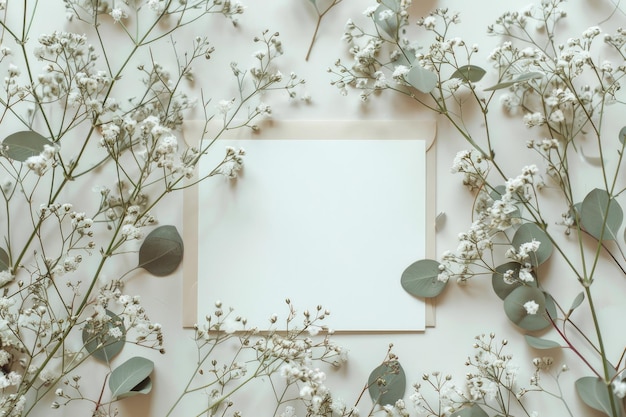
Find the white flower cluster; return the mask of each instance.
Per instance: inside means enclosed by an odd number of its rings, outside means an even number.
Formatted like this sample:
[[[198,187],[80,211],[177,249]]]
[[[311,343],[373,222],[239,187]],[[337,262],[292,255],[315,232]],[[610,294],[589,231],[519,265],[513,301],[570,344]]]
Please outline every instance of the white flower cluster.
[[[238,173],[243,167],[244,161],[243,157],[246,154],[244,148],[240,148],[236,150],[235,148],[228,146],[226,148],[226,155],[224,159],[220,164],[217,171],[220,174],[230,179],[234,179],[237,178]]]
[[[40,154],[31,156],[26,159],[24,163],[29,169],[39,176],[43,176],[47,169],[53,166],[58,150],[56,146],[45,144],[43,150]]]
[[[289,383],[293,383],[297,381],[300,385],[299,397],[307,403],[307,407],[312,414],[310,415],[317,415],[320,411],[323,404],[329,401],[330,391],[324,384],[326,378],[326,374],[317,368],[313,369],[303,363],[287,363],[281,367],[280,372],[281,376],[285,378]]]
[[[487,161],[481,153],[474,149],[459,151],[454,158],[451,170],[452,173],[463,173],[463,184],[467,186],[470,190],[481,189],[485,182],[489,170],[489,166]]]
[[[493,333],[488,336],[482,335],[477,337],[474,345],[475,353],[472,358],[469,358],[466,364],[476,370],[467,374],[467,387],[470,398],[474,400],[483,399],[493,399],[498,392],[498,386],[501,385],[510,392],[521,392],[515,385],[516,379],[519,369],[512,361],[512,356],[504,353],[503,349],[508,343],[505,339],[500,343],[495,342],[495,336]]]

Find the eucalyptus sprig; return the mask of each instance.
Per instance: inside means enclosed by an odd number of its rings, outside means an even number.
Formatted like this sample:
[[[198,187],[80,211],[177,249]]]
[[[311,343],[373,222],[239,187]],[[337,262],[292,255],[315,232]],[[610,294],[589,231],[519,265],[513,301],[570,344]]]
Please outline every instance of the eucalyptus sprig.
[[[174,273],[182,260],[185,245],[175,226],[164,224],[155,215],[172,194],[185,188],[198,163],[208,152],[220,152],[225,155],[207,177],[223,175],[233,179],[243,164],[243,153],[228,149],[214,150],[215,141],[225,130],[256,127],[256,120],[270,113],[270,107],[259,100],[261,95],[273,90],[286,90],[291,97],[301,81],[295,74],[284,79],[274,61],[283,53],[278,34],[266,31],[253,41],[263,49],[251,69],[225,68],[240,95],[231,100],[212,99],[200,91],[201,101],[193,97],[194,67],[211,58],[215,48],[206,36],[181,37],[181,29],[201,29],[211,15],[222,15],[234,21],[245,10],[239,2],[150,0],[131,2],[65,0],[60,11],[51,4],[39,2],[0,2],[0,26],[3,32],[0,65],[7,75],[0,97],[0,120],[4,134],[0,151],[1,190],[0,221],[3,225],[0,267],[0,414],[8,416],[29,416],[49,407],[88,411],[95,416],[115,415],[117,402],[130,396],[150,393],[153,382],[150,374],[159,364],[141,356],[123,358],[125,345],[131,344],[164,353],[164,329],[142,305],[140,294],[128,294],[124,286],[129,277],[147,273],[161,278]],[[198,110],[207,125],[214,117],[223,119],[217,132],[205,130],[199,147],[189,147],[180,137],[184,120]],[[89,385],[80,380],[85,365],[94,360],[102,362],[101,373],[89,374]],[[65,30],[49,26],[55,22],[49,14],[66,15]],[[159,62],[166,56],[174,65],[169,69]],[[35,30],[51,30],[40,35]],[[89,393],[96,386],[98,394]]]
[[[460,234],[457,250],[445,252],[439,260],[421,259],[406,268],[400,280],[406,291],[418,297],[437,297],[452,278],[462,283],[481,277],[489,279],[508,319],[525,334],[525,341],[534,349],[568,349],[585,370],[573,386],[584,403],[610,417],[620,417],[624,412],[621,399],[626,395],[623,356],[610,357],[605,342],[606,323],[601,323],[598,314],[598,275],[612,279],[615,291],[623,291],[626,263],[622,203],[624,187],[623,180],[624,127],[615,127],[615,108],[625,103],[620,88],[626,74],[624,30],[606,34],[595,24],[578,34],[567,33],[563,21],[567,16],[563,0],[545,0],[520,10],[504,12],[486,31],[502,41],[487,57],[481,57],[479,45],[465,38],[459,14],[442,7],[415,21],[424,31],[414,40],[405,28],[409,19],[406,1],[383,0],[363,12],[369,19],[365,25],[349,20],[344,36],[351,55],[351,62],[336,61],[332,82],[345,95],[350,87],[359,90],[362,101],[389,92],[406,96],[443,117],[470,147],[457,153],[451,170],[463,175],[463,182],[474,194],[469,231]],[[500,120],[500,109],[512,116],[519,116],[529,130],[527,163],[511,173],[511,148],[519,161],[519,150],[493,126],[520,119]],[[485,415],[481,404],[471,400],[459,415]],[[546,266],[555,262],[568,272],[552,276]],[[582,168],[590,173],[583,182],[578,174]],[[549,208],[557,204],[562,214],[555,216]],[[537,332],[551,331],[551,336],[539,338]],[[562,291],[578,285],[578,292]]]

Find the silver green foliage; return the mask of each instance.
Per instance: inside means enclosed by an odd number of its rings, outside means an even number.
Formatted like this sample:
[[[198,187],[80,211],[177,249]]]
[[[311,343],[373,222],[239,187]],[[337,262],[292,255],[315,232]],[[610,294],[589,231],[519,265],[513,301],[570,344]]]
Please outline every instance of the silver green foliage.
[[[6,152],[8,157],[16,161],[25,162],[29,157],[41,154],[46,144],[52,146],[54,144],[37,132],[30,130],[25,131],[20,131],[7,136],[2,143],[6,148]]]
[[[502,82],[490,87],[483,89],[486,91],[493,91],[507,88],[519,83],[530,81],[530,80],[544,77],[544,74],[539,72],[530,72],[528,73],[521,74],[509,81]]]
[[[402,367],[398,361],[393,360],[385,362],[374,369],[371,373],[368,379],[368,391],[373,402],[380,405],[395,404],[397,400],[403,398],[406,390],[406,376]]]
[[[405,291],[417,297],[432,298],[440,294],[447,285],[447,281],[441,281],[438,279],[440,263],[434,260],[424,259],[415,262],[406,268],[401,277],[401,284]]]
[[[553,251],[553,245],[550,239],[546,233],[534,223],[525,223],[519,227],[513,237],[512,244],[517,250],[523,244],[535,240],[540,242],[540,245],[538,249],[534,254],[530,254],[530,258],[529,261],[532,266],[538,266],[545,262],[551,255]]]
[[[154,275],[159,277],[166,276],[174,272],[182,262],[184,249],[183,241],[175,226],[165,225],[157,228],[148,234],[140,248],[139,253],[139,266]]]
[[[466,65],[460,67],[452,74],[450,78],[455,78],[460,79],[465,82],[477,82],[481,80],[486,73],[486,72],[483,68],[473,65]]]
[[[413,87],[419,91],[425,94],[432,92],[435,88],[438,82],[437,75],[433,72],[426,69],[422,67],[416,62],[405,76],[405,80]]]
[[[141,394],[146,394],[150,392],[152,387],[150,376],[154,368],[154,363],[148,359],[140,357],[133,357],[128,360],[113,370],[109,378],[109,388],[113,398],[120,399]]]
[[[617,232],[623,221],[623,211],[619,204],[615,199],[610,197],[609,193],[605,190],[597,188],[587,194],[580,207],[581,226],[591,235],[598,240],[616,240]]]
[[[622,417],[621,406],[617,398],[613,396],[614,405],[616,405],[617,415],[612,414],[611,399],[609,396],[609,391],[607,388],[607,384],[598,378],[589,376],[578,379],[575,384],[576,390],[580,398],[585,404],[594,409],[600,411],[608,416],[617,417]]]
[[[528,345],[536,349],[544,350],[556,348],[560,348],[561,346],[560,344],[554,341],[546,339],[540,338],[530,335],[524,335],[525,338]]]
[[[551,325],[550,321],[546,318],[546,298],[543,292],[538,288],[526,286],[522,286],[513,290],[504,300],[504,307],[507,317],[514,323],[523,329],[529,331],[541,330],[546,328]],[[536,314],[528,314],[524,304],[531,301],[535,302],[538,306],[538,310]]]
[[[106,310],[108,319],[104,324],[97,320],[90,320],[84,327],[82,333],[82,338],[85,348],[92,357],[105,363],[110,363],[111,360],[120,353],[124,346],[126,340],[125,336],[126,330],[122,319],[113,312]],[[122,335],[119,339],[111,335],[110,330],[117,328]]]

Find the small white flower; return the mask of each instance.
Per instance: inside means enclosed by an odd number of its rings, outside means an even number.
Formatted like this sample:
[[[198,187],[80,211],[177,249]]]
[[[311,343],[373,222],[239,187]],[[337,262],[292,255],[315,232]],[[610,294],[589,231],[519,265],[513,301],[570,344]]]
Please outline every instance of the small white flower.
[[[563,112],[559,109],[555,109],[550,115],[550,121],[555,123],[559,123],[565,120],[565,118]]]
[[[232,100],[223,100],[219,101],[217,108],[218,108],[219,113],[223,114],[227,114],[228,112],[232,107],[234,103],[234,99],[230,99]]]
[[[435,28],[436,20],[437,19],[433,16],[429,16],[424,19],[423,24],[425,28],[431,30]]]
[[[373,16],[375,12],[378,7],[379,6],[371,6],[364,10],[363,14],[368,17],[372,17]]]
[[[126,14],[122,9],[118,8],[113,8],[110,13],[110,14],[114,21],[116,23],[120,22],[122,19],[126,18]]]
[[[537,304],[534,300],[530,300],[523,304],[524,309],[525,309],[527,314],[529,315],[533,315],[537,313],[539,309],[539,304]]]
[[[616,380],[612,383],[613,387],[613,391],[616,396],[620,398],[622,398],[626,397],[626,381],[622,380],[620,381]]]
[[[531,272],[531,269],[528,265],[527,267],[521,268],[519,272],[519,278],[521,281],[528,282],[533,282],[534,278]]]

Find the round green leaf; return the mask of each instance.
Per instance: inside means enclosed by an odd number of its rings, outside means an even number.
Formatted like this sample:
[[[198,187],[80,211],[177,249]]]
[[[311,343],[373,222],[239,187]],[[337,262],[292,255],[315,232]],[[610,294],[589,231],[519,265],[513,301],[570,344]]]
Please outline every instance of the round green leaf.
[[[88,322],[84,327],[82,333],[82,338],[85,348],[91,356],[103,362],[108,363],[117,355],[121,352],[125,342],[125,338],[126,330],[122,319],[111,311],[105,310],[109,319],[105,324],[98,323],[94,320]],[[119,338],[112,336],[110,331],[115,328],[123,335]]]
[[[609,390],[614,399],[614,402],[617,406],[618,416],[622,415],[618,400],[612,393],[612,388],[597,377],[582,377],[576,381],[575,385],[578,395],[585,404],[594,409],[602,412],[609,416],[613,416],[611,405],[611,400],[609,394]]]
[[[581,223],[582,227],[591,235],[599,240],[615,240],[623,219],[623,212],[619,204],[615,199],[611,198],[606,190],[596,188],[589,193],[583,200],[580,211]]]
[[[406,378],[404,370],[398,361],[390,361],[382,364],[372,371],[368,379],[368,388],[372,401],[380,405],[395,404],[397,400],[404,397],[406,386]]]
[[[109,386],[113,398],[119,399],[134,395],[146,393],[150,391],[152,384],[149,376],[152,372],[154,368],[154,363],[146,358],[138,357],[133,357],[128,360],[113,370],[109,378]]]
[[[619,140],[622,145],[626,145],[626,126],[624,126],[620,131],[618,135]]]
[[[513,238],[512,243],[516,250],[518,250],[522,244],[535,240],[541,242],[537,252],[530,254],[529,260],[532,266],[537,266],[543,263],[551,256],[553,249],[552,243],[546,233],[533,223],[523,223],[517,230]]]
[[[450,417],[488,417],[488,415],[478,404],[474,404],[470,406],[456,412],[452,413]]]
[[[440,294],[448,283],[438,280],[440,262],[426,259],[417,261],[406,268],[401,277],[401,284],[405,291],[417,297],[432,298]]]
[[[184,248],[182,239],[175,226],[165,225],[159,227],[151,232],[144,241],[139,251],[139,267],[143,268],[155,276],[165,276],[174,272],[182,261]]]
[[[484,69],[474,65],[466,65],[460,67],[452,74],[451,79],[455,78],[460,79],[465,82],[477,82],[481,80],[486,73]]]
[[[413,87],[422,93],[427,94],[434,90],[437,84],[438,79],[435,73],[426,69],[422,67],[416,62],[405,76],[405,80]]]
[[[32,156],[39,155],[44,149],[44,145],[52,145],[54,144],[38,133],[30,130],[28,131],[22,131],[14,133],[6,137],[2,143],[3,145],[7,147],[7,154],[11,159],[23,162]]]
[[[560,348],[561,346],[560,344],[554,341],[540,338],[529,335],[525,335],[525,339],[530,346],[536,349],[540,349],[542,350],[556,348]]]
[[[4,250],[5,249],[0,248],[0,272],[3,271],[10,269],[10,261],[8,253]]]
[[[519,281],[519,272],[521,265],[516,262],[509,262],[496,267],[496,271],[492,275],[492,286],[497,296],[503,300],[515,289],[521,286],[527,285],[535,287],[537,286],[536,279],[532,282],[524,283]],[[509,270],[513,271],[512,278],[515,280],[511,283],[505,282],[504,275]],[[532,276],[535,276],[534,271]]]
[[[543,292],[537,288],[525,286],[522,286],[512,291],[504,300],[504,307],[507,317],[514,323],[525,330],[534,331],[543,329],[551,325],[550,321],[546,317],[546,300]],[[536,314],[528,314],[523,304],[533,301],[539,306]]]

